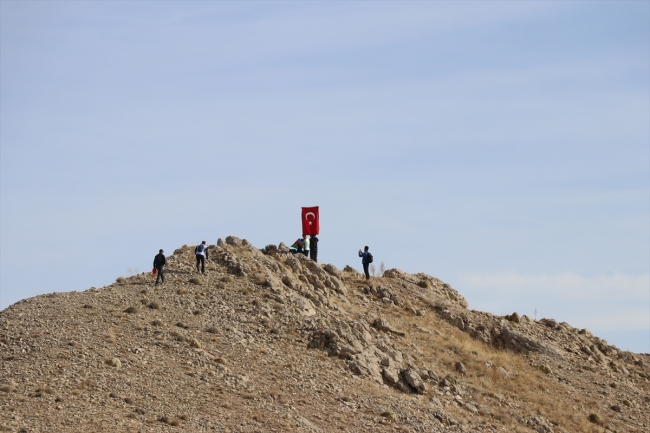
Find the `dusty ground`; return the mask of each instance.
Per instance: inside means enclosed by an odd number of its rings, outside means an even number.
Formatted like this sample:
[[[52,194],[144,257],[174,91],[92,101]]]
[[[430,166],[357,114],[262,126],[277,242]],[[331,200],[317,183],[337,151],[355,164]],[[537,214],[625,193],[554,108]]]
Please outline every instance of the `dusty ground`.
[[[16,303],[0,313],[0,431],[51,432],[155,431],[282,432],[288,431],[529,432],[650,432],[650,356],[620,351],[591,334],[551,320],[532,321],[524,316],[502,317],[466,309],[467,303],[455,290],[433,277],[390,270],[369,284],[350,268],[343,271],[268,246],[263,252],[238,238],[231,237],[212,247],[206,275],[196,274],[192,247],[182,247],[168,258],[166,284],[155,288],[151,274],[120,278],[111,286],[79,292],[47,294]]]

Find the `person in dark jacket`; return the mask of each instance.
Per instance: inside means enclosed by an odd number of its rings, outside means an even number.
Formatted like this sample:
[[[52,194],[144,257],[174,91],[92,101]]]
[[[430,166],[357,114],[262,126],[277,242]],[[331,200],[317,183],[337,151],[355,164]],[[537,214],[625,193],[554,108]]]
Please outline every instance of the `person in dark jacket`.
[[[164,285],[164,277],[163,268],[166,263],[166,259],[164,255],[164,252],[161,248],[158,253],[155,257],[153,262],[153,266],[156,270],[157,274],[156,281],[155,285],[158,285],[159,278],[161,280]]]
[[[310,237],[310,249],[309,251],[310,257],[313,261],[317,262],[318,246],[318,242],[319,240],[314,233]]]
[[[199,265],[201,265],[200,271],[204,274],[205,272],[205,261],[208,257],[208,249],[205,240],[202,243],[195,247],[196,263],[197,272],[199,272]]]
[[[360,249],[358,252],[360,258],[361,257],[362,258],[362,262],[364,273],[367,281],[370,277],[368,268],[371,262],[371,258],[372,256],[370,252],[369,251],[369,247],[365,245],[363,253]]]

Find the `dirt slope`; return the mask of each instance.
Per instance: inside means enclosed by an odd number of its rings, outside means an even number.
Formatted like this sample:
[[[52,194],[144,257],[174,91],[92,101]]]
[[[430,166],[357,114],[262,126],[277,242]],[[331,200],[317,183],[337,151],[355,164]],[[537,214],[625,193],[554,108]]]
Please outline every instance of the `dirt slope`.
[[[650,356],[621,351],[589,333],[551,319],[536,321],[515,314],[506,318],[470,310],[461,295],[443,282],[424,274],[412,275],[393,269],[367,283],[352,267],[341,270],[288,253],[284,245],[257,249],[244,240],[232,237],[211,246],[206,275],[196,274],[192,247],[179,248],[168,260],[166,284],[155,288],[150,274],[120,278],[111,286],[79,292],[48,294],[21,301],[0,312],[0,431],[50,432],[161,431],[206,432],[333,432],[478,432],[650,432]]]

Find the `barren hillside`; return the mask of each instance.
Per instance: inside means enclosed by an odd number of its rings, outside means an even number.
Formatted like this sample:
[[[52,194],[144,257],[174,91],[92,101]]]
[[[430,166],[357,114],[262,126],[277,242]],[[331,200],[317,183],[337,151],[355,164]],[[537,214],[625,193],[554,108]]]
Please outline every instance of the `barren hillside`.
[[[256,249],[245,240],[231,237],[211,247],[206,275],[195,273],[193,247],[181,247],[168,258],[166,285],[154,287],[150,273],[119,279],[109,286],[78,292],[48,294],[18,302],[0,313],[0,431],[23,432],[181,432],[337,432],[650,432],[650,356],[624,352],[588,332],[548,318],[537,321],[515,314],[505,317],[469,310],[461,294],[434,277],[391,269],[368,283],[352,267],[341,270],[289,253],[284,245]]]

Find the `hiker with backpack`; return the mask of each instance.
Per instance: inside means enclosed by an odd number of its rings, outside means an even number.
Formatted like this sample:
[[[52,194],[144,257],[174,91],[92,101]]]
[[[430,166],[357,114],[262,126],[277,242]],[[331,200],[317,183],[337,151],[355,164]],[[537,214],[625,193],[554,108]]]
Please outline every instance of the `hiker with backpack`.
[[[315,262],[317,262],[318,246],[318,242],[319,240],[314,233],[310,237],[310,242],[309,257]]]
[[[202,243],[195,247],[196,263],[197,272],[199,272],[199,263],[201,266],[201,271],[204,275],[205,271],[205,261],[208,257],[208,249],[205,240]]]
[[[368,269],[370,264],[373,262],[373,257],[371,253],[369,251],[369,247],[365,245],[363,253],[360,249],[358,252],[360,258],[361,257],[362,258],[362,262],[363,268],[366,278],[368,281],[370,277]]]
[[[164,285],[164,277],[163,268],[166,263],[166,259],[164,255],[164,250],[160,249],[158,254],[155,257],[153,263],[153,267],[156,271],[156,280],[155,284],[157,287],[160,278]]]

